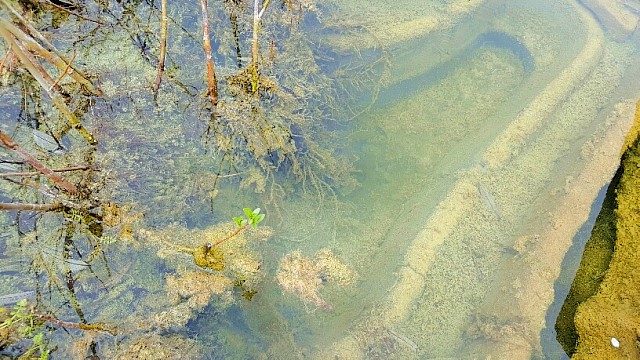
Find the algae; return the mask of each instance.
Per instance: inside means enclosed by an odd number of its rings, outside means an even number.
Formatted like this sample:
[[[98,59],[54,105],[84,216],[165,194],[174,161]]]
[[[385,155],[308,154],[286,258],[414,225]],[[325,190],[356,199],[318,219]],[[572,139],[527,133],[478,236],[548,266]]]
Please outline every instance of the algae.
[[[638,220],[638,187],[640,175],[637,169],[640,163],[638,146],[640,139],[637,132],[640,116],[639,107],[637,103],[634,123],[626,137],[620,166],[608,189],[606,198],[589,240],[586,245],[578,271],[556,322],[557,337],[565,352],[575,358],[584,358],[588,356],[608,357],[633,356],[629,344],[635,344],[637,325],[633,325],[639,315],[628,306],[637,302],[640,296],[637,287],[630,285],[634,280],[637,257],[636,243],[639,239]],[[612,345],[611,338],[624,341],[627,346],[616,348]]]
[[[615,190],[619,184],[620,176],[619,171],[608,186],[606,195],[600,212],[596,220],[590,237],[585,246],[580,264],[568,294],[563,304],[555,324],[558,341],[568,355],[573,355],[578,337],[574,323],[574,318],[578,305],[585,301],[596,293],[604,277],[612,256],[616,239],[615,223],[616,195]]]
[[[640,289],[637,285],[640,272],[638,257],[640,250],[640,196],[640,139],[636,138],[632,146],[627,149],[622,157],[620,181],[616,189],[616,201],[615,220],[616,238],[614,251],[609,266],[599,287],[597,293],[579,305],[575,317],[575,324],[578,340],[572,359],[601,358],[624,358],[633,359],[638,358],[637,341],[640,328],[640,313],[637,308],[640,303]],[[619,347],[613,346],[611,338],[617,339],[620,343]]]

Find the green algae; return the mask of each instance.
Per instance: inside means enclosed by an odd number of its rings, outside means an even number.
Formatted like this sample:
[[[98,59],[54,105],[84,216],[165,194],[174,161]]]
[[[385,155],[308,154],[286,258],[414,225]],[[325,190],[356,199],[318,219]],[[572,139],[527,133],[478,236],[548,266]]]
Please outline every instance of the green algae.
[[[586,245],[580,265],[556,323],[557,338],[566,353],[576,359],[593,358],[637,358],[637,354],[634,350],[639,329],[637,322],[640,317],[637,306],[640,302],[640,290],[637,286],[638,278],[638,257],[640,234],[640,145],[640,139],[637,133],[640,110],[637,106],[634,125],[626,138],[620,167],[609,187],[604,203],[589,240]],[[611,338],[617,339],[621,344],[619,348],[613,346]]]
[[[597,293],[579,306],[575,318],[578,339],[577,346],[572,358],[577,359],[596,358],[622,358],[635,359],[639,357],[636,347],[640,327],[637,322],[640,318],[640,287],[637,286],[640,274],[640,194],[640,138],[636,138],[632,147],[628,148],[622,157],[620,182],[616,190],[617,207],[615,211],[616,240],[614,253],[606,273]],[[620,343],[620,347],[614,347],[611,342],[611,338],[616,338]],[[636,116],[636,122],[640,121]]]
[[[604,277],[612,256],[616,239],[616,231],[615,226],[616,194],[615,190],[618,186],[620,178],[619,171],[608,186],[606,195],[600,212],[596,219],[590,238],[585,245],[581,261],[570,289],[556,321],[555,327],[557,334],[557,339],[567,354],[573,355],[578,337],[574,323],[574,318],[578,305],[585,301],[596,293]]]

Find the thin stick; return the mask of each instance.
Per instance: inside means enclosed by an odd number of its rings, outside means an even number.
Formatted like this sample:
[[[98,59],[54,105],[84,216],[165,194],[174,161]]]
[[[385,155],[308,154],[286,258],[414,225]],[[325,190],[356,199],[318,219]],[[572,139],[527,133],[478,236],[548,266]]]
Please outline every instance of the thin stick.
[[[0,142],[5,147],[15,153],[32,166],[59,186],[63,188],[72,194],[77,194],[78,190],[76,186],[68,182],[54,172],[21,148],[12,138],[0,130]]]
[[[232,233],[226,237],[222,239],[217,241],[212,245],[211,246],[212,248],[217,246],[222,243],[234,237],[240,233],[242,231],[249,227],[249,224],[239,227]]]
[[[49,191],[47,187],[42,185],[38,185],[33,182],[18,181],[8,178],[6,180],[20,186],[22,186],[33,189],[45,196],[54,200],[54,202],[59,202],[64,206],[68,208],[76,209],[80,209],[87,208],[79,204],[70,201],[63,198],[58,194],[54,194],[53,192]]]
[[[39,172],[8,172],[4,173],[0,173],[0,178],[13,177],[23,177],[36,176],[42,174]],[[62,168],[50,169],[51,171],[56,172],[64,172],[82,170],[86,170],[90,168],[89,166],[74,166],[72,167],[66,167]]]
[[[62,203],[44,204],[39,204],[17,203],[0,203],[0,210],[13,210],[36,211],[50,211],[58,209],[62,207]]]
[[[71,67],[72,62],[74,61],[76,56],[76,52],[74,48],[74,52],[73,55],[70,60],[70,61],[66,66],[63,71],[60,75],[54,82],[51,86],[50,89],[51,90],[55,89],[59,82],[64,78],[70,69]]]
[[[153,87],[154,99],[156,99],[159,88],[161,83],[162,77],[163,72],[165,67],[166,49],[167,37],[167,23],[168,19],[167,10],[167,0],[161,0],[161,30],[160,49],[159,60],[157,70],[157,76]]]
[[[2,60],[0,62],[0,72],[1,74],[3,69],[6,61],[11,53],[11,49],[9,48],[6,53]]]
[[[211,47],[209,32],[209,24],[207,0],[200,0],[202,14],[203,30],[203,43],[206,60],[207,74],[208,90],[208,94],[211,100],[214,115],[217,107],[218,100],[217,83]]]
[[[258,55],[259,51],[258,40],[258,36],[260,25],[261,20],[271,0],[265,0],[261,8],[260,8],[259,4],[259,0],[254,0],[253,28],[252,39],[252,59],[251,63],[252,79],[252,92],[256,92],[258,88],[259,77],[258,64]]]
[[[62,327],[69,328],[75,328],[85,330],[97,331],[106,332],[112,335],[117,335],[117,330],[110,328],[102,323],[87,324],[70,322],[57,319],[50,315],[46,315],[37,313],[35,315],[39,318],[46,321]]]

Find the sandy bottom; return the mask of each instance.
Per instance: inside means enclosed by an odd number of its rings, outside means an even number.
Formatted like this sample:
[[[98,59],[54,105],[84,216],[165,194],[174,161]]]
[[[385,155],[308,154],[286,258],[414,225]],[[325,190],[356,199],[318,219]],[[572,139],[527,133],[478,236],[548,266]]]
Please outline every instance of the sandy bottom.
[[[629,64],[630,48],[606,42],[601,26],[586,8],[567,0],[566,6],[578,16],[586,36],[582,48],[572,60],[532,98],[480,152],[477,161],[458,170],[448,190],[410,244],[402,262],[396,270],[397,279],[384,298],[369,313],[358,320],[349,334],[322,353],[321,357],[352,359],[367,358],[426,358],[507,356],[512,359],[527,359],[540,351],[540,332],[545,325],[546,312],[554,297],[553,285],[561,270],[561,264],[575,234],[588,217],[591,205],[602,187],[611,179],[619,163],[619,153],[632,122],[635,94],[629,95],[629,99],[612,105],[610,98],[616,91]],[[402,128],[408,137],[421,135],[419,129]],[[386,126],[386,133],[395,131],[393,126]]]

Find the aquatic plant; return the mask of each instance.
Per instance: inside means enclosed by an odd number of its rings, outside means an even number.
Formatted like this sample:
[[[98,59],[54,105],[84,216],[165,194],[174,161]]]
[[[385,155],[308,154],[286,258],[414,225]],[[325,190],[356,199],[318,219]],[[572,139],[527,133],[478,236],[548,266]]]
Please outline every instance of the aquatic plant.
[[[5,349],[10,348],[15,344],[24,339],[30,339],[30,346],[24,352],[19,355],[21,359],[29,359],[36,355],[40,360],[48,359],[50,352],[49,343],[44,336],[44,321],[37,316],[29,305],[26,299],[22,299],[16,303],[11,312],[7,314],[7,309],[0,307],[0,319],[2,319],[2,323],[0,323],[0,349]]]

